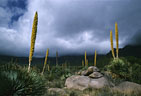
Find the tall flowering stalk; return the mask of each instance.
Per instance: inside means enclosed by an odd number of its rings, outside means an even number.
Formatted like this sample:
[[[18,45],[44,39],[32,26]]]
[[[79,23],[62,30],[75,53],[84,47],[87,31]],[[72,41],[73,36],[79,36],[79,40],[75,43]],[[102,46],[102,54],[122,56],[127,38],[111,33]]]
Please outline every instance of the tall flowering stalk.
[[[87,62],[86,65],[88,68],[88,59],[85,61]]]
[[[42,73],[43,74],[46,66],[49,53],[49,49],[47,49],[46,55],[43,68]]]
[[[82,68],[84,65],[84,60],[82,60]]]
[[[56,66],[58,66],[58,52],[56,50]]]
[[[111,47],[112,55],[115,60],[115,57],[113,45],[113,41],[112,30],[110,31],[110,35]]]
[[[96,60],[97,54],[95,49],[95,51],[94,62],[94,66],[96,66]]]
[[[28,71],[29,73],[30,69],[32,58],[34,51],[35,42],[36,38],[37,31],[38,19],[38,13],[36,11],[34,18],[32,29],[31,42],[30,52],[29,57],[29,61]]]
[[[85,50],[85,67],[87,65],[87,61],[86,52]]]
[[[118,58],[118,44],[119,46],[118,41],[118,26],[116,21],[115,23],[115,32],[116,44],[116,58]]]
[[[50,71],[50,65],[48,63],[47,66],[48,71]]]

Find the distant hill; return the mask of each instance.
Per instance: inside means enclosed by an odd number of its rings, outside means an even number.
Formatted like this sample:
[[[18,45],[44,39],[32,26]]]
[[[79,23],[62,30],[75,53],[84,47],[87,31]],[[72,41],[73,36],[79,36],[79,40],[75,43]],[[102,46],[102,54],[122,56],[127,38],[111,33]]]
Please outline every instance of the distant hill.
[[[72,56],[64,56],[58,57],[58,63],[61,64],[66,63],[70,65],[81,65],[82,61],[83,59],[84,61],[84,56],[82,55],[76,55],[78,56],[74,55],[76,56],[70,55]],[[0,55],[0,63],[15,62],[21,64],[28,64],[28,57],[20,57],[8,56],[4,56]],[[32,64],[33,65],[39,64],[38,65],[40,64],[41,65],[45,64],[44,63],[44,58],[37,58],[33,57]],[[55,65],[56,63],[56,57],[48,57],[48,63],[52,65]],[[89,61],[90,62],[88,63],[93,62],[94,56],[90,55],[88,56],[87,57]],[[97,59],[103,58],[104,55],[99,55],[98,54]]]
[[[139,58],[141,58],[141,44],[140,46],[138,45],[139,46],[128,45],[121,49],[119,49],[119,57],[132,56]],[[79,66],[82,64],[82,60],[84,60],[84,55],[72,55],[68,56],[64,56],[58,57],[58,63],[60,64],[67,63],[69,65],[75,66],[78,65],[76,66],[80,65]],[[0,64],[4,64],[8,62],[15,62],[19,64],[28,65],[28,57],[22,57],[6,56],[0,55]],[[111,53],[111,51],[105,55],[98,55],[97,58],[97,66],[105,66],[109,61],[112,56]],[[44,58],[36,58],[34,57],[32,61],[32,65],[34,65],[42,67],[44,63]],[[56,63],[56,57],[49,57],[48,59],[48,63],[51,65],[55,65]],[[94,56],[93,55],[89,55],[87,56],[89,64],[92,65],[93,65],[94,60]]]
[[[128,45],[123,48],[119,49],[119,57],[124,56],[133,56],[139,58],[141,58],[141,45]],[[111,51],[106,55],[108,56],[112,56]],[[114,49],[115,51],[116,53],[116,49]]]

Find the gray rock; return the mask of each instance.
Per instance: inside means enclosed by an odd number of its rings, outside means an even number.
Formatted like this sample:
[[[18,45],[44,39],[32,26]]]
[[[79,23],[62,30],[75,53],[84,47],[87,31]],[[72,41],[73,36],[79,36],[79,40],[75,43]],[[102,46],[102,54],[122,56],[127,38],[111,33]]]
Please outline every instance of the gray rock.
[[[81,75],[81,71],[80,71],[76,73],[78,74],[76,75]]]
[[[87,88],[88,88],[88,86],[90,79],[88,76],[84,76],[74,75],[66,79],[65,86],[70,89],[76,89],[83,90]]]
[[[48,91],[50,92],[54,92],[62,95],[63,96],[67,95],[66,94],[65,90],[64,90],[60,88],[49,88]]]
[[[98,72],[94,72],[90,74],[89,77],[92,78],[99,78],[103,77],[103,74],[102,74]]]
[[[117,91],[125,94],[132,94],[133,93],[138,95],[141,96],[141,85],[136,83],[126,81],[124,82],[123,82],[113,88],[113,91]]]
[[[83,90],[89,88],[97,89],[106,87],[110,87],[111,85],[110,86],[111,83],[104,77],[103,77],[96,79],[90,78],[87,76],[74,75],[66,79],[65,86],[70,89],[74,89]]]
[[[92,74],[87,70],[85,70],[81,72],[81,75],[85,76],[89,76],[89,74]]]
[[[90,73],[96,72],[100,72],[100,71],[97,67],[93,66],[89,66],[91,67],[88,67],[88,72],[92,72]]]
[[[98,89],[108,87],[112,87],[113,86],[112,82],[108,81],[106,77],[100,77],[102,78],[94,79],[90,79],[89,87],[94,89]]]

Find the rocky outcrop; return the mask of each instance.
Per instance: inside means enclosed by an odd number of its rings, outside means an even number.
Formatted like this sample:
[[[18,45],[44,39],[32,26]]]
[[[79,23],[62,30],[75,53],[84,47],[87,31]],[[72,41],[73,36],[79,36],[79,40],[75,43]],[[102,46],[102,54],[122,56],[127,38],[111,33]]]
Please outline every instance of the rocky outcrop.
[[[78,72],[78,75],[74,75],[66,79],[65,86],[70,89],[76,89],[83,90],[89,88],[98,89],[106,87],[111,87],[113,84],[109,81],[108,80],[101,72],[100,74],[100,71],[97,67],[93,66],[91,66],[86,70]]]
[[[141,96],[141,85],[140,85],[136,83],[126,81],[124,82],[123,82],[113,88],[114,91],[116,91],[126,94],[132,94],[133,93],[138,95]]]
[[[102,74],[98,72],[94,72],[90,74],[89,77],[92,78],[99,78],[103,77],[103,74]]]

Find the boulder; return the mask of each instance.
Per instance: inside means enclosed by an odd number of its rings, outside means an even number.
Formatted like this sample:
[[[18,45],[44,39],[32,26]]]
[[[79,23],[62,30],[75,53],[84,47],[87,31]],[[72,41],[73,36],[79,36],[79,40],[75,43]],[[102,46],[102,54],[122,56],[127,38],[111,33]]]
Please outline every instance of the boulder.
[[[85,76],[89,76],[91,73],[87,70],[85,70],[81,72],[81,75]]]
[[[136,83],[126,81],[124,82],[123,82],[113,88],[114,91],[116,91],[126,94],[132,94],[133,93],[138,95],[141,96],[141,85]]]
[[[98,89],[106,87],[110,87],[111,85],[111,83],[104,77],[99,78],[95,79],[96,78],[91,78],[88,76],[87,76],[74,75],[66,79],[65,86],[70,89],[74,89],[83,90],[89,88]]]
[[[64,90],[60,88],[49,88],[48,90],[51,94],[51,92],[59,94],[61,94],[61,96],[66,96],[66,94],[65,90]]]
[[[100,71],[97,67],[93,66],[89,66],[91,67],[88,67],[88,72],[92,73],[95,72],[100,72]]]
[[[75,74],[80,75],[81,75],[81,71],[80,71]]]
[[[100,71],[97,67],[93,66],[89,66],[91,67],[88,67],[88,69],[83,71],[79,71],[77,74],[79,75],[88,76],[94,72],[100,72]]]
[[[89,87],[88,85],[90,80],[91,79],[87,76],[74,75],[72,76],[67,78],[65,84],[66,87],[70,89],[74,89],[83,90]]]
[[[103,77],[103,74],[102,74],[98,72],[94,72],[90,74],[89,77],[92,78],[99,78]]]
[[[100,77],[102,78],[92,79],[91,77],[89,84],[89,88],[98,89],[104,88],[107,87],[112,87],[114,84],[112,82],[108,81],[109,80],[105,77]]]

